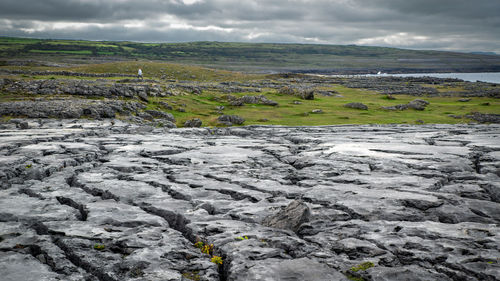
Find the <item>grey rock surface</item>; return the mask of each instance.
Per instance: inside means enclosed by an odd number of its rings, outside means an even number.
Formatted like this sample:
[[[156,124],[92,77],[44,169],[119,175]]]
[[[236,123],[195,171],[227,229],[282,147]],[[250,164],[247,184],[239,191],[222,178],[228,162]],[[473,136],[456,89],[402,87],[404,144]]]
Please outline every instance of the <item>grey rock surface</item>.
[[[202,122],[201,119],[198,118],[188,119],[184,124],[184,127],[200,127],[202,126]]]
[[[288,84],[283,87],[279,89],[279,93],[282,94],[289,95],[293,95],[305,100],[314,100],[314,95],[315,89],[310,87],[304,86],[303,84],[299,84],[299,86],[296,86]]]
[[[218,117],[217,121],[222,124],[230,126],[235,125],[240,125],[244,123],[245,119],[237,115],[222,115]]]
[[[434,125],[287,127],[257,126],[226,128],[196,128],[168,129],[133,125],[119,121],[28,120],[29,128],[21,130],[15,127],[21,120],[1,124],[0,137],[0,271],[4,280],[346,280],[346,274],[366,280],[500,280],[500,125]],[[291,214],[298,209],[297,217],[309,213],[295,225],[295,231],[266,224],[269,219]],[[224,259],[222,265],[212,264],[210,255],[203,253],[193,245],[199,241],[213,246],[210,254]],[[372,266],[356,270],[368,261]]]
[[[344,105],[344,107],[351,108],[355,109],[368,110],[368,106],[365,105],[365,104],[358,102],[351,102],[353,103],[348,103]]]
[[[230,101],[230,105],[237,106],[241,106],[245,104],[260,104],[273,106],[277,106],[278,104],[276,101],[270,100],[265,96],[263,95],[251,96],[253,95],[247,95],[239,98],[229,95]]]
[[[310,218],[311,214],[310,208],[305,203],[298,200],[294,200],[285,208],[274,215],[265,218],[262,222],[263,225],[283,229],[288,229],[297,232],[302,224],[308,222]]]
[[[114,118],[117,113],[123,113],[127,114],[134,113],[146,106],[137,102],[129,102],[114,100],[102,100],[76,99],[56,98],[58,99],[42,100],[44,99],[29,101],[31,100],[24,101],[4,102],[0,103],[0,115],[5,116],[20,116],[32,118],[79,118],[84,116],[94,118]],[[24,125],[19,125],[23,128]]]
[[[429,105],[429,102],[421,99],[416,99],[414,100],[409,102],[408,105],[409,108],[417,110],[424,110],[427,105]]]
[[[382,107],[383,109],[392,110],[403,110],[412,109],[421,111],[425,109],[428,104],[429,106],[429,102],[421,99],[416,99],[412,101],[411,101],[407,104],[400,104],[392,106],[386,107]]]
[[[490,114],[475,112],[473,112],[465,117],[470,118],[477,121],[477,122],[484,123],[494,123],[499,124],[500,122],[500,114]]]

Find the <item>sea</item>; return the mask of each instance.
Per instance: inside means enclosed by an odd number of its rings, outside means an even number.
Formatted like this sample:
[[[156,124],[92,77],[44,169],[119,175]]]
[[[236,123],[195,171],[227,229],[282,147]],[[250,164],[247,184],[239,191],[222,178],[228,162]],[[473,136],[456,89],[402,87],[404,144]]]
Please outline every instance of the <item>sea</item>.
[[[448,78],[454,78],[472,82],[481,81],[483,82],[496,83],[500,84],[500,72],[489,72],[487,73],[421,73],[399,74],[388,74],[384,73],[378,74],[372,74],[362,75],[360,76],[381,77],[387,76],[404,77],[425,77]]]

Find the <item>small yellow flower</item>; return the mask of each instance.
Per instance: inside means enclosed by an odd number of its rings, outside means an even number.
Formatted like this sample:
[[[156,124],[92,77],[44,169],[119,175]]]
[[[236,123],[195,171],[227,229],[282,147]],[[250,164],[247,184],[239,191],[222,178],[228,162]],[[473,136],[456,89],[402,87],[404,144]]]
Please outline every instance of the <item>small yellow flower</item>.
[[[216,263],[214,264],[222,265],[223,263],[223,261],[221,257],[219,256],[214,256],[211,258],[211,262]]]

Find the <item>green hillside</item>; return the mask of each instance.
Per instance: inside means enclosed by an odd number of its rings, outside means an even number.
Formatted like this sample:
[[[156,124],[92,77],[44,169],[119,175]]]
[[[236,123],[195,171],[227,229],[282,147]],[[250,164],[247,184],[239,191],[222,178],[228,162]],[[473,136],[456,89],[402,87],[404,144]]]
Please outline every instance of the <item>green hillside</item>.
[[[46,60],[86,63],[91,57],[95,60],[118,60],[143,59],[192,64],[225,69],[252,72],[284,72],[288,71],[309,72],[326,72],[361,73],[377,71],[398,72],[431,71],[455,72],[500,71],[500,56],[434,51],[421,51],[391,48],[348,45],[279,44],[207,42],[175,43],[152,43],[64,40],[33,39],[21,38],[0,37],[0,65],[9,65],[9,60],[30,58],[35,59],[42,57]]]

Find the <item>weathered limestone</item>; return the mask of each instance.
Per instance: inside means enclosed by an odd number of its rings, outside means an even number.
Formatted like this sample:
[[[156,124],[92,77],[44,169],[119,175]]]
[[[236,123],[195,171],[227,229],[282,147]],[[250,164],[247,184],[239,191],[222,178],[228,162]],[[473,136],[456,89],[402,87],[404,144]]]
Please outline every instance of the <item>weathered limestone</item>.
[[[168,129],[132,125],[119,121],[65,121],[25,119],[0,124],[0,269],[2,280],[293,280],[346,280],[347,276],[369,280],[499,280],[500,272],[500,152],[500,127],[496,125],[349,126],[297,127],[254,126],[227,128],[194,128]],[[196,242],[215,245],[208,256],[194,246]],[[211,262],[211,256],[222,257],[222,266]],[[27,122],[28,127],[18,128],[21,122]]]

